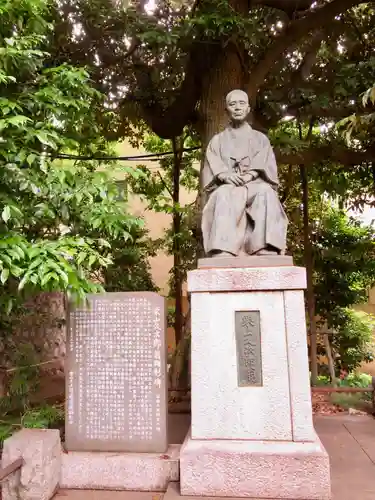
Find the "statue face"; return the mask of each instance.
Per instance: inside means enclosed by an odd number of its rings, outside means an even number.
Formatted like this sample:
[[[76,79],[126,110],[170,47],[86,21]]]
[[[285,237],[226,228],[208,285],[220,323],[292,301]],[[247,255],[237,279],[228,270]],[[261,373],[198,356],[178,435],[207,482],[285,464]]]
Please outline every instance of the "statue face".
[[[227,109],[229,115],[231,120],[235,122],[243,122],[247,117],[250,111],[250,109],[247,95],[241,91],[232,91],[227,97],[226,105]]]

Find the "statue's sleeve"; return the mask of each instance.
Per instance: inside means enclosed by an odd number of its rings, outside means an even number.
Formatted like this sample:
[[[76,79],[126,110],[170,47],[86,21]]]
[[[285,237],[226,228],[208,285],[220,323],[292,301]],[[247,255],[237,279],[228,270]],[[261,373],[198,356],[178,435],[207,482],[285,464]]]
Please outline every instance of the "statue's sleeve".
[[[276,159],[274,153],[273,149],[268,138],[264,134],[260,134],[259,139],[259,149],[251,161],[251,170],[256,170],[263,177],[265,181],[276,187],[279,185]]]
[[[228,172],[228,168],[223,161],[221,157],[220,148],[220,139],[219,134],[211,139],[208,146],[206,151],[202,177],[202,183],[204,190],[209,191],[211,190],[218,184],[217,177],[220,173]]]

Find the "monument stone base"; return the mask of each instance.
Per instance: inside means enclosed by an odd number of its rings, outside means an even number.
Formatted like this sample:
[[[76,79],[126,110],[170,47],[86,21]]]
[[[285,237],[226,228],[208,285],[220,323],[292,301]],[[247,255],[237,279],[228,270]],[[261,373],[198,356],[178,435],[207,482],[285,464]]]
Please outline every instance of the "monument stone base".
[[[226,267],[223,257],[220,267],[209,267],[209,262],[202,263],[200,268],[188,273],[188,289],[191,294],[191,347],[192,417],[191,430],[180,452],[180,486],[182,496],[193,496],[296,500],[329,500],[331,496],[329,458],[318,438],[313,425],[307,349],[304,298],[303,291],[306,286],[306,269],[291,265],[286,256],[280,256],[259,267],[259,260],[247,258],[248,267]]]
[[[189,433],[181,450],[180,457],[181,476],[180,481],[181,496],[237,497],[244,497],[261,499],[318,500],[331,500],[329,464],[329,458],[318,437],[314,442],[299,442],[212,440],[192,440]]]
[[[146,453],[85,452],[71,452],[62,454],[62,462],[60,487],[66,489],[84,489],[138,491],[166,491],[169,482],[179,480],[179,445],[170,445],[166,454]]]

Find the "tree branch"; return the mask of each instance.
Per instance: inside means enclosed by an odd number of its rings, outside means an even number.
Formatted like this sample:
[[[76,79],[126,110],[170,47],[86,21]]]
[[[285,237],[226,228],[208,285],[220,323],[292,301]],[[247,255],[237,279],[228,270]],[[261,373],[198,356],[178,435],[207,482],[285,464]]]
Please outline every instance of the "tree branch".
[[[257,92],[262,86],[267,75],[278,61],[282,61],[282,56],[287,49],[291,50],[307,33],[325,26],[337,15],[358,4],[363,2],[360,0],[332,0],[331,2],[313,11],[300,19],[296,21],[292,21],[282,34],[280,34],[266,51],[260,61],[250,73],[246,90],[247,90],[251,102],[254,103]]]
[[[317,118],[330,118],[339,120],[349,116],[355,113],[358,114],[364,114],[364,111],[360,104],[352,105],[347,104],[341,106],[337,105],[327,106],[325,107],[314,104],[304,105],[300,105],[290,106],[285,112],[286,115],[294,116],[298,116],[299,118],[304,119],[313,116]]]
[[[314,146],[310,149],[305,150],[298,152],[285,153],[275,148],[275,155],[278,163],[287,165],[304,165],[309,166],[310,164],[329,160],[338,162],[345,166],[354,166],[366,162],[374,161],[375,155],[375,147],[369,149],[365,151],[358,151],[343,147],[335,147],[332,145],[327,145],[318,147]]]
[[[300,65],[296,71],[292,74],[291,81],[291,87],[296,88],[299,83],[307,80],[311,73],[312,69],[316,62],[319,49],[326,34],[324,30],[320,30],[313,36],[307,48],[303,59]]]
[[[312,0],[252,0],[252,6],[258,5],[263,7],[269,7],[280,10],[284,12],[289,16],[293,16],[297,12],[308,10],[312,4]]]
[[[141,94],[138,99],[136,95],[134,99],[138,101],[142,108],[145,120],[155,133],[160,137],[164,139],[169,139],[181,135],[185,125],[192,121],[197,103],[200,97],[204,77],[207,72],[207,68],[213,64],[221,48],[220,44],[206,44],[201,41],[193,44],[185,70],[185,77],[179,89],[175,91],[171,104],[166,109],[157,99],[159,91],[157,82],[155,82],[152,76],[153,69],[139,61],[134,64],[135,75],[139,89],[141,89]]]
[[[157,175],[158,175],[162,184],[167,191],[173,200],[173,194],[171,190],[168,186],[164,179],[160,173],[161,172],[157,171]]]

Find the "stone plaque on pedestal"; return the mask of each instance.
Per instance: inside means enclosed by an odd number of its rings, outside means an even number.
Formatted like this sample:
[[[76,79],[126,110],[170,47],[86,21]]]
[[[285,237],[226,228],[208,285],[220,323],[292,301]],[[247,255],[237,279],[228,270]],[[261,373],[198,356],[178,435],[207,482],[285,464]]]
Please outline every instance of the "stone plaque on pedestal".
[[[67,396],[65,429],[67,450],[78,451],[166,452],[167,447],[167,382],[165,328],[165,299],[153,292],[124,292],[89,295],[87,306],[70,307],[68,322],[66,372],[66,390]]]
[[[261,345],[260,318],[260,311],[235,311],[235,328],[237,355],[238,387],[256,386],[262,386],[262,380]]]

